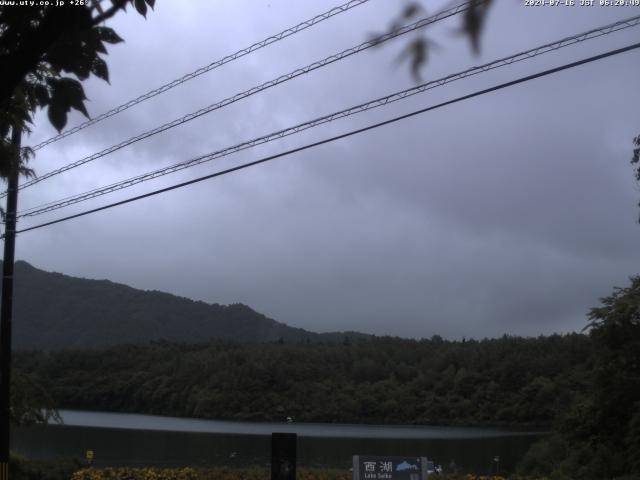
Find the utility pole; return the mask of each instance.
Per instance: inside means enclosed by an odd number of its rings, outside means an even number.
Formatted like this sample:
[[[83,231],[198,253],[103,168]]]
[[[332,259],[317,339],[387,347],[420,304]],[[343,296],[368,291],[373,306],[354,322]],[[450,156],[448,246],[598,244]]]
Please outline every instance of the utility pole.
[[[19,128],[13,127],[11,142],[16,151],[16,158],[10,159],[5,218],[4,249],[2,280],[2,295],[0,307],[0,480],[9,480],[10,433],[10,396],[11,374],[11,335],[15,241],[19,164],[20,160],[21,132]]]
[[[297,434],[293,433],[272,433],[272,445],[271,468],[271,480],[296,480],[297,456]]]

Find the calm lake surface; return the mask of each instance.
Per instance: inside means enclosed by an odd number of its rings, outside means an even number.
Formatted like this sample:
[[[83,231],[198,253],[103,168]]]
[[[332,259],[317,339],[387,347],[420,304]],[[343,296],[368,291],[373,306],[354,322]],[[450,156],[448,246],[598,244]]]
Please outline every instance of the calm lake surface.
[[[274,432],[298,433],[298,464],[302,466],[349,468],[353,454],[382,455],[423,455],[446,467],[453,461],[461,469],[482,473],[495,472],[494,456],[500,456],[499,468],[502,473],[511,471],[532,443],[540,437],[540,433],[520,432],[481,428],[386,426],[368,425],[239,422],[176,418],[145,415],[61,410],[64,425],[14,428],[11,448],[17,453],[33,459],[84,458],[86,450],[94,450],[94,465],[99,466],[163,466],[268,465],[270,457],[270,435]]]

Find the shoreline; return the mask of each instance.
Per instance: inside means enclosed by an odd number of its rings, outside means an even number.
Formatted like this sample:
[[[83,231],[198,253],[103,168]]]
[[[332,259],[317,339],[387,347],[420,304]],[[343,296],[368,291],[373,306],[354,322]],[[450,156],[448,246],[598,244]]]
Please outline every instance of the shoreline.
[[[118,417],[127,417],[141,424],[146,420],[163,422],[168,425],[181,423],[194,425],[205,422],[233,427],[256,426],[260,429],[268,426],[272,427],[277,431],[304,429],[340,428],[345,429],[396,429],[416,432],[420,430],[432,430],[436,433],[441,430],[478,431],[482,430],[482,436],[543,436],[551,432],[551,427],[539,425],[487,424],[462,424],[454,423],[442,424],[438,423],[432,424],[364,423],[320,422],[295,421],[291,422],[268,420],[234,419],[216,419],[201,417],[184,417],[172,415],[163,415],[134,412],[62,408],[58,410],[63,421],[62,423],[53,421],[48,424],[52,426],[67,426],[103,428],[121,428],[130,429],[196,432],[206,433],[253,434],[245,430],[237,431],[201,430],[186,428],[150,428],[125,426],[116,421],[114,425],[106,425],[99,420],[88,424],[71,416],[96,417],[102,417],[105,422],[109,416],[114,420]],[[65,415],[72,418],[68,421],[64,420]],[[468,438],[475,438],[474,434]]]

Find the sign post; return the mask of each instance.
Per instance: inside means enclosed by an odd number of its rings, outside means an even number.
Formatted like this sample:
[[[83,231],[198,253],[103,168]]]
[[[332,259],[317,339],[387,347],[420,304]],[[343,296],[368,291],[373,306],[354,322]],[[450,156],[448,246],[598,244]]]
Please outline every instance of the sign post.
[[[296,480],[296,466],[297,460],[296,456],[297,436],[295,433],[272,433],[272,445],[271,468],[271,480]]]
[[[430,463],[426,457],[421,457],[409,456],[405,457],[395,456],[367,456],[355,455],[353,458],[353,480],[425,480],[430,473],[428,467]]]

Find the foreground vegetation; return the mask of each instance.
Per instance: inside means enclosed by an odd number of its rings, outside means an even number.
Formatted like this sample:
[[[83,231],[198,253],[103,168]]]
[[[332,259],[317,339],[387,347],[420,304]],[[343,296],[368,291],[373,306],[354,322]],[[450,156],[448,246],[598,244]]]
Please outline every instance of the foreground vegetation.
[[[83,467],[79,461],[69,460],[43,461],[37,461],[27,460],[21,457],[12,455],[10,459],[9,470],[11,480],[70,480],[75,472],[81,470]]]
[[[590,389],[578,397],[569,409],[559,415],[552,435],[532,447],[520,468],[524,471],[540,474],[553,474],[555,478],[597,479],[616,478],[640,479],[640,276],[635,276],[629,287],[616,289],[612,295],[602,299],[602,305],[591,310],[589,328],[593,346],[593,370],[590,376]]]
[[[157,469],[149,468],[137,469],[133,468],[103,469],[83,469],[74,473],[70,480],[265,480],[270,478],[270,469],[258,467],[252,468],[221,468],[195,469],[191,468],[175,469]],[[352,480],[352,474],[349,470],[315,469],[297,468],[296,480]],[[508,480],[500,476],[478,476],[471,474],[465,475],[445,475],[436,477],[445,480]],[[531,477],[508,477],[512,480],[535,480]]]
[[[77,461],[66,460],[45,462],[39,461],[29,461],[13,456],[10,466],[10,477],[14,480],[269,480],[271,470],[267,467],[250,467],[238,468],[234,467],[186,468],[88,468]],[[352,480],[352,474],[349,470],[297,468],[296,480]],[[538,477],[527,477],[516,475],[507,477],[497,476],[486,476],[470,474],[447,474],[436,477],[443,480],[544,480]]]

